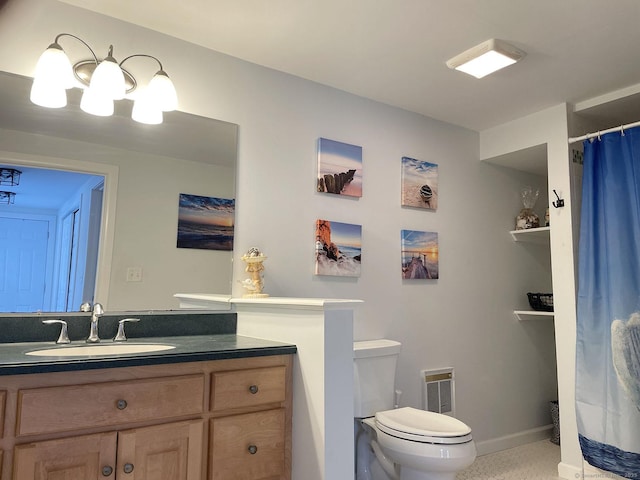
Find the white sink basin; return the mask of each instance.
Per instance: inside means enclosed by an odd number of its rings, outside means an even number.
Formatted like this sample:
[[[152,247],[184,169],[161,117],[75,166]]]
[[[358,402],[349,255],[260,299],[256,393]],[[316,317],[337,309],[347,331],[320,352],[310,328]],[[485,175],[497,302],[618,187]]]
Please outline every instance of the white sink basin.
[[[63,346],[52,348],[31,351],[26,353],[26,355],[39,356],[80,356],[103,355],[116,355],[125,354],[154,352],[174,349],[175,346],[160,344],[135,344],[118,343],[114,344],[102,344],[78,346]]]

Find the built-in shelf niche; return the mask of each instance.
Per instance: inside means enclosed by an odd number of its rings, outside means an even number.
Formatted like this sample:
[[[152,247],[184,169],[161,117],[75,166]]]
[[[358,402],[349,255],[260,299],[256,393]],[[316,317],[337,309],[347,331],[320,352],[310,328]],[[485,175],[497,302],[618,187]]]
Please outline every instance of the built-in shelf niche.
[[[509,231],[513,240],[517,242],[525,242],[543,245],[550,245],[550,226],[544,227]],[[514,314],[519,321],[528,320],[553,319],[554,315],[554,312],[527,310],[514,310]]]

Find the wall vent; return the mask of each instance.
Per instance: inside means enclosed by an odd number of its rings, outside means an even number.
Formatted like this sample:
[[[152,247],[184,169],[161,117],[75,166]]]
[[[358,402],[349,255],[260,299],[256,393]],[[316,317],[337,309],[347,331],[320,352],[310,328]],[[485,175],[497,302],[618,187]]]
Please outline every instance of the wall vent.
[[[423,409],[432,412],[455,416],[455,401],[454,372],[454,368],[442,368],[444,369],[426,370],[422,370],[421,373],[423,384],[423,393],[422,397]]]

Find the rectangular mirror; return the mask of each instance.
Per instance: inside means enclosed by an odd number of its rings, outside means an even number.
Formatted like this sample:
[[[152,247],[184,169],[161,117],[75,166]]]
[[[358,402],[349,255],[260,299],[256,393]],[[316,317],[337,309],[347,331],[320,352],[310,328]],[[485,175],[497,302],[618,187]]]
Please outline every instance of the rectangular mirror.
[[[230,123],[179,112],[166,112],[163,125],[142,125],[130,119],[131,101],[117,101],[115,116],[95,117],[79,110],[80,90],[68,90],[68,107],[50,110],[30,103],[31,78],[0,72],[0,167],[22,170],[19,186],[0,186],[0,191],[15,191],[14,204],[0,204],[0,263],[6,273],[0,280],[0,302],[12,306],[1,311],[77,311],[83,301],[100,302],[110,310],[158,310],[179,308],[173,294],[185,291],[231,293],[232,251],[177,247],[178,216],[180,194],[235,200],[238,126]],[[37,284],[32,277],[41,273],[44,283],[41,308],[29,301],[7,301],[30,282]],[[26,243],[18,238],[37,234],[39,227],[47,231],[48,241],[34,250],[26,250]]]

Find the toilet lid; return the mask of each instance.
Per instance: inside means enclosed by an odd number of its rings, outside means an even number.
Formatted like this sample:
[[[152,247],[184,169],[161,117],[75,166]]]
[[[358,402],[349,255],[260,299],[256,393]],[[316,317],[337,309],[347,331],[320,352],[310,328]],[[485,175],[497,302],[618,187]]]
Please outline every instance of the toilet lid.
[[[450,416],[408,407],[378,412],[375,416],[377,425],[381,430],[393,435],[403,438],[433,443],[463,443],[471,440],[471,429],[461,421]]]

